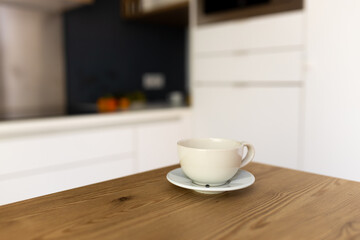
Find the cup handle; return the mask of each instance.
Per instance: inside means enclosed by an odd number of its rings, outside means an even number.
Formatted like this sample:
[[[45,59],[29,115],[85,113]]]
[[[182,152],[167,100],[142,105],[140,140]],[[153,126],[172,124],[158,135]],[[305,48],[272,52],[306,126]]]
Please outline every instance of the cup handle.
[[[240,166],[240,168],[244,167],[245,166],[252,161],[255,155],[255,150],[252,144],[245,142],[240,142],[242,151],[244,147],[247,147],[248,151],[245,157],[245,159],[244,157]]]

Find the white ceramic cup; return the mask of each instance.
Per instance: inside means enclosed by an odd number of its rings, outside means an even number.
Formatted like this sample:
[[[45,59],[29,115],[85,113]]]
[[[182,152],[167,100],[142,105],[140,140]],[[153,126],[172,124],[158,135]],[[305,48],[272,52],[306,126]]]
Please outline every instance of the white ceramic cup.
[[[234,176],[240,168],[246,165],[253,160],[255,153],[254,148],[251,144],[227,139],[211,138],[196,138],[181,140],[177,143],[178,151],[178,155],[180,160],[180,164],[183,171],[194,183],[201,185],[218,186],[224,184]],[[244,147],[248,148],[248,151],[245,157],[243,157]]]

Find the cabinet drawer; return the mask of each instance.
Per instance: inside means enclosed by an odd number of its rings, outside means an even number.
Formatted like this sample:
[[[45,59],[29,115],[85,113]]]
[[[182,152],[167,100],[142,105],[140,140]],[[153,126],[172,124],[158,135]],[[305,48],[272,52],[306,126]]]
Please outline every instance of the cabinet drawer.
[[[65,190],[104,181],[129,175],[134,173],[133,168],[134,160],[129,158],[125,159],[119,159],[116,155],[111,158],[103,159],[103,162],[98,162],[94,164],[89,164],[81,166],[72,166],[70,165],[65,169],[54,171],[47,171],[42,173],[30,175],[24,175],[15,177],[11,177],[8,179],[0,179],[0,189],[1,193],[0,204],[1,205],[23,200]]]
[[[199,57],[195,58],[194,65],[195,81],[215,81],[219,82],[238,81],[301,81],[302,51],[298,51],[281,52],[271,53],[260,53],[237,55],[220,56],[222,55],[203,57]]]
[[[100,157],[128,153],[134,151],[133,140],[133,130],[117,127],[109,127],[100,129],[89,129],[78,131],[73,131],[53,133],[20,137],[4,140],[0,140],[0,175],[9,173],[18,172],[34,169],[42,168],[50,166],[66,164],[72,162],[95,159]]]
[[[194,48],[195,52],[224,51],[243,49],[263,48],[274,47],[301,45],[303,44],[303,11],[293,11],[295,12],[287,13],[275,14],[259,17],[250,18],[248,19],[208,25],[197,27],[194,31]]]
[[[145,171],[176,164],[178,163],[177,151],[177,147],[176,142],[182,138],[182,127],[180,121],[176,120],[177,121],[159,123],[145,124],[138,127],[137,131],[138,147],[138,157],[139,171]]]
[[[284,87],[280,88],[242,88],[220,87],[198,87],[194,89],[194,102],[195,124],[196,136],[201,137],[207,136],[234,139],[251,142],[255,147],[255,161],[275,165],[292,168],[297,168],[299,135],[299,102],[301,89],[294,87],[288,88]]]

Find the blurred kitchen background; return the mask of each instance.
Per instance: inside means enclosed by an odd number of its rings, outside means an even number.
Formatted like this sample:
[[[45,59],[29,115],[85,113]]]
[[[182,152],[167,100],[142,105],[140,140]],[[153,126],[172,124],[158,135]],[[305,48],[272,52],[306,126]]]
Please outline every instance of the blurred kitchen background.
[[[105,106],[111,108],[112,100],[118,102],[122,97],[129,100],[138,100],[143,103],[167,104],[171,100],[171,96],[181,98],[179,104],[183,104],[187,94],[186,57],[187,27],[186,22],[172,25],[164,18],[164,22],[159,24],[148,24],[146,20],[140,21],[133,20],[120,12],[135,1],[124,2],[122,7],[119,0],[89,1],[53,0],[49,1],[35,0],[12,1],[4,1],[1,7],[1,17],[2,81],[3,104],[0,115],[2,119],[74,114],[94,112],[98,110],[111,111],[116,109],[99,109],[96,103],[102,98]],[[186,20],[187,16],[184,10],[182,18]],[[127,109],[129,104],[124,103],[123,109]]]
[[[358,90],[360,86],[358,66],[360,51],[360,31],[356,24],[360,21],[360,2],[356,0],[175,0],[0,0],[0,190],[7,195],[0,203],[7,203],[178,163],[176,148],[177,140],[190,137],[215,137],[245,140],[254,144],[256,151],[255,161],[290,168],[359,181],[358,169],[360,157],[357,145],[360,140],[360,97]]]

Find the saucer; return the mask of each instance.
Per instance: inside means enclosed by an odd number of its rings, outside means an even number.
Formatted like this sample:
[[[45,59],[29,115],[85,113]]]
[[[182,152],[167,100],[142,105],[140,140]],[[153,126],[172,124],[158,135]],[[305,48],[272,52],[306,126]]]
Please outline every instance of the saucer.
[[[167,180],[171,183],[177,186],[184,188],[193,190],[200,193],[209,194],[218,194],[227,191],[232,191],[242,189],[247,187],[251,185],[255,182],[255,178],[250,172],[240,169],[233,178],[232,178],[225,184],[220,186],[212,187],[201,186],[194,183],[184,174],[181,168],[178,168],[171,171],[167,175]]]

